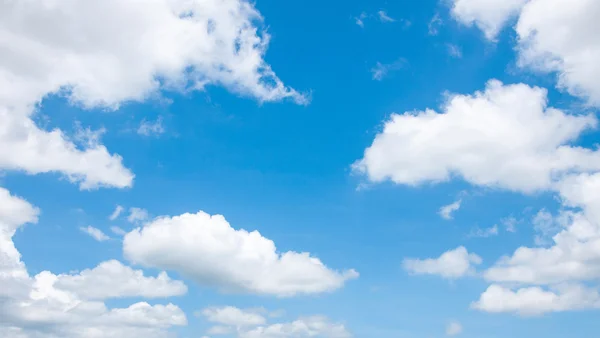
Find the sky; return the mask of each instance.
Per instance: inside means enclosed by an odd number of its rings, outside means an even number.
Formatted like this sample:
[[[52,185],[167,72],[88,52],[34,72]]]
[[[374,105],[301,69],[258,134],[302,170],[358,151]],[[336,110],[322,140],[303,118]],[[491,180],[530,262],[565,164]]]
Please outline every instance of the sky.
[[[270,0],[105,0],[10,0],[0,3],[0,301],[0,337],[86,337],[277,338],[415,338],[596,337],[600,327],[596,312],[600,307],[600,158],[597,110],[600,105],[600,22],[600,2],[593,0],[274,1]]]

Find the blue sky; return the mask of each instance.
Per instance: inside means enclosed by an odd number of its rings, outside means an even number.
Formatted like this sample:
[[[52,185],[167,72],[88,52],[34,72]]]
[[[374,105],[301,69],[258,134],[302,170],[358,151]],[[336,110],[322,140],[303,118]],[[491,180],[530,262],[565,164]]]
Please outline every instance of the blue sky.
[[[0,121],[0,171],[0,235],[0,314],[0,335],[8,337],[155,337],[426,337],[593,337],[600,327],[594,313],[600,306],[597,283],[600,278],[600,178],[596,108],[600,105],[600,74],[595,61],[600,54],[600,40],[593,34],[600,6],[591,0],[542,0],[360,1],[302,2],[158,1],[144,9],[135,1],[109,1],[101,5],[82,1],[9,3],[0,5],[0,44],[6,52],[0,59]],[[113,259],[111,268],[85,272]],[[154,278],[165,270],[169,279]]]

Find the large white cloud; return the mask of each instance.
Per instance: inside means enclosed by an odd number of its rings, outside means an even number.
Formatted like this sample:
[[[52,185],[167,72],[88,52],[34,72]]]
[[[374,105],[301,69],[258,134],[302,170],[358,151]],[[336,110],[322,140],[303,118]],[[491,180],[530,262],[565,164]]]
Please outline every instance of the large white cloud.
[[[185,285],[180,282],[170,280],[166,274],[162,273],[157,277],[145,277],[141,271],[135,271],[115,261],[106,262],[91,270],[86,270],[78,274],[56,275],[48,271],[44,271],[32,277],[28,273],[19,253],[12,240],[16,230],[26,223],[36,222],[39,211],[24,200],[11,194],[6,190],[0,187],[0,332],[3,337],[120,337],[133,336],[166,337],[170,327],[187,324],[186,315],[174,304],[160,305],[151,305],[142,301],[125,308],[108,309],[101,299],[120,297],[163,297],[182,294],[186,291]]]
[[[331,291],[342,287],[346,280],[358,277],[358,273],[354,269],[341,272],[330,270],[318,259],[309,254],[290,251],[282,253],[277,252],[274,242],[264,237],[257,231],[236,230],[220,215],[212,216],[203,212],[192,214],[187,213],[179,216],[169,217],[160,217],[125,235],[123,242],[124,256],[134,263],[171,270],[175,270],[192,278],[200,284],[214,286],[226,292],[245,292],[283,296],[290,296]]]
[[[0,169],[24,171],[31,174],[52,172],[61,173],[85,189],[107,186],[122,188],[132,186],[133,175],[123,164],[120,156],[110,153],[98,140],[79,146],[59,129],[45,130],[37,126],[32,118],[43,99],[52,94],[64,95],[73,103],[87,108],[100,107],[115,109],[125,101],[141,101],[159,94],[159,89],[200,90],[211,84],[222,86],[237,94],[253,97],[261,101],[273,101],[290,98],[299,103],[306,103],[307,99],[282,83],[263,59],[270,37],[262,28],[262,17],[252,4],[244,0],[162,0],[143,2],[136,0],[117,0],[97,1],[9,0],[0,3],[0,51],[0,125]]]
[[[546,90],[522,84],[505,85],[495,79],[487,83],[485,90],[471,95],[451,95],[443,106],[441,113],[431,110],[393,114],[376,137],[371,146],[365,150],[364,157],[353,165],[355,169],[365,174],[373,182],[389,180],[399,184],[415,185],[427,182],[439,182],[458,176],[473,184],[527,192],[549,189],[558,177],[564,173],[600,169],[600,152],[569,145],[585,131],[597,127],[597,118],[592,114],[575,116],[547,106]]]
[[[475,266],[481,264],[482,260],[479,256],[473,253],[469,253],[466,248],[461,246],[453,250],[450,250],[444,253],[438,258],[418,259],[405,259],[403,262],[403,268],[410,273],[416,275],[438,275],[444,278],[453,279],[475,274]]]
[[[511,16],[519,16],[518,22],[514,28],[518,38],[519,65],[541,72],[556,73],[558,77],[558,87],[567,90],[570,94],[584,98],[590,105],[600,106],[600,66],[597,61],[600,57],[600,39],[596,33],[600,28],[597,18],[600,14],[600,2],[593,0],[481,0],[453,0],[452,14],[461,22],[468,25],[474,23],[485,32],[488,39],[495,39],[498,32]]]

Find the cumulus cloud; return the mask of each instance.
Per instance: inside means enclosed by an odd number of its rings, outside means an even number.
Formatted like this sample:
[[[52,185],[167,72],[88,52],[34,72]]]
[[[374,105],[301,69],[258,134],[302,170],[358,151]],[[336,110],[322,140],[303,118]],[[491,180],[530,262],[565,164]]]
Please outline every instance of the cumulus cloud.
[[[343,324],[331,322],[327,317],[321,316],[316,316],[302,317],[290,322],[267,324],[266,319],[252,311],[244,310],[230,306],[224,307],[214,307],[205,309],[199,313],[212,323],[219,323],[219,326],[212,327],[209,331],[213,334],[229,334],[233,333],[240,338],[284,338],[288,337],[305,338],[313,337],[336,338],[348,338],[352,336]]]
[[[459,210],[461,206],[462,200],[460,199],[448,205],[442,206],[438,212],[441,217],[446,220],[451,220],[453,217],[453,213]]]
[[[473,253],[469,253],[466,248],[461,246],[453,250],[447,251],[437,258],[421,259],[404,259],[403,264],[404,269],[411,274],[416,275],[438,275],[447,279],[455,279],[471,275],[475,273],[475,265],[481,264],[482,260],[479,256]]]
[[[558,287],[554,290],[545,290],[540,287],[533,287],[521,288],[514,291],[508,288],[494,284],[489,287],[480,297],[480,299],[471,305],[472,308],[493,313],[508,313],[512,312],[525,316],[535,316],[550,312],[560,312],[572,310],[578,310],[600,308],[600,296],[597,290],[575,285],[569,285]]]
[[[80,230],[95,239],[95,240],[100,242],[109,240],[111,238],[101,231],[101,230],[91,226],[87,226],[89,227],[81,227]]]
[[[276,295],[282,297],[331,291],[340,288],[348,280],[358,277],[358,273],[352,269],[340,272],[329,269],[317,258],[309,254],[290,251],[279,253],[272,241],[264,237],[257,231],[236,230],[220,215],[211,216],[203,212],[192,214],[187,213],[179,216],[169,217],[159,217],[124,236],[123,249],[125,257],[132,262],[146,266],[177,271],[193,279],[200,284],[214,286],[226,292],[241,292]]]
[[[469,95],[451,95],[442,108],[442,113],[431,110],[407,112],[403,114],[393,114],[370,146],[365,150],[363,158],[354,164],[354,169],[364,174],[374,183],[389,180],[399,184],[416,185],[428,182],[446,181],[453,177],[459,177],[473,184],[529,193],[550,188],[557,178],[566,173],[591,171],[600,169],[600,155],[597,151],[569,145],[585,131],[597,127],[596,115],[571,115],[547,105],[547,93],[544,89],[523,84],[505,85],[494,79],[487,83],[485,91]]]
[[[75,274],[63,274],[55,276],[55,282],[54,287],[61,290],[65,290],[77,294],[82,298],[94,300],[100,300],[108,298],[143,297],[144,298],[163,298],[182,295],[187,292],[187,288],[183,282],[170,279],[166,272],[162,272],[156,277],[148,277],[140,270],[135,270],[115,260],[111,260],[102,263],[92,269],[87,269]]]
[[[111,0],[98,2],[68,0],[43,3],[32,1],[3,1],[0,5],[1,36],[0,87],[4,88],[0,96],[0,170],[19,170],[30,174],[60,173],[86,190],[101,187],[131,187],[134,176],[123,164],[120,155],[110,153],[100,142],[79,146],[59,129],[47,130],[38,127],[33,119],[36,109],[45,97],[55,94],[66,97],[71,103],[87,108],[98,107],[115,110],[122,102],[141,101],[158,94],[161,89],[184,90],[201,90],[210,85],[222,86],[234,93],[255,98],[261,102],[288,99],[305,105],[307,98],[283,84],[263,58],[270,38],[262,26],[262,17],[252,4],[244,0],[206,1],[162,0],[141,4],[136,1]]]
[[[487,38],[493,40],[511,17],[518,15],[519,11],[525,4],[528,0],[452,0],[452,6],[451,13],[456,19],[466,25],[475,25],[482,30]]]
[[[164,337],[168,335],[168,329],[173,326],[185,325],[187,321],[184,313],[176,305],[150,305],[144,302],[136,303],[128,307],[109,309],[101,299],[120,297],[151,296],[161,297],[185,292],[185,287],[182,283],[169,280],[163,272],[157,278],[143,276],[142,271],[135,271],[115,261],[106,262],[91,270],[85,270],[79,274],[57,275],[45,270],[31,278],[12,239],[17,229],[27,223],[36,222],[39,210],[20,198],[12,195],[6,190],[0,187],[0,319],[0,333],[16,337],[122,337],[131,336]]]

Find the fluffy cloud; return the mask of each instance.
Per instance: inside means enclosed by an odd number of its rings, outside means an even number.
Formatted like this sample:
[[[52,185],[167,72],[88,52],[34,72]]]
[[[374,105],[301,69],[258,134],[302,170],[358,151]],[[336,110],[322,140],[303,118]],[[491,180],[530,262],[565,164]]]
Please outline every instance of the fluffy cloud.
[[[177,271],[190,277],[200,284],[214,286],[224,291],[235,292],[245,292],[283,296],[290,296],[331,291],[339,288],[349,279],[355,278],[359,275],[354,269],[341,272],[334,271],[325,266],[320,260],[307,253],[288,252],[282,253],[277,252],[275,244],[256,231],[249,232],[232,228],[222,215],[212,216],[200,211],[196,214],[185,214],[173,217],[160,217],[129,233],[124,237],[123,248],[125,257],[131,261],[142,265]]]
[[[150,298],[160,298],[183,295],[187,292],[187,288],[183,282],[171,280],[166,272],[162,272],[156,277],[146,277],[141,270],[134,270],[115,260],[111,260],[102,263],[93,269],[84,270],[77,274],[57,275],[54,287],[58,289],[65,290],[80,295],[86,299],[99,300],[109,298],[137,297]]]
[[[61,173],[71,181],[79,183],[83,190],[105,186],[122,188],[132,186],[134,176],[123,164],[120,156],[111,154],[99,141],[78,145],[60,130],[45,130],[37,126],[33,119],[35,109],[46,96],[54,94],[67,97],[72,103],[88,108],[97,107],[115,109],[123,102],[144,100],[159,93],[160,89],[187,90],[201,90],[210,85],[222,86],[237,94],[253,97],[262,102],[289,98],[299,103],[307,103],[306,97],[285,86],[263,59],[270,37],[261,27],[262,17],[252,4],[244,0],[177,1],[161,0],[143,4],[133,0],[112,0],[97,2],[78,0],[56,1],[10,1],[0,3],[0,34],[3,38],[0,44],[0,87],[5,89],[0,94],[0,169],[25,171],[30,174]]]
[[[597,118],[592,114],[575,116],[547,106],[546,90],[521,84],[505,85],[495,79],[487,83],[485,91],[469,95],[454,95],[448,98],[440,113],[430,110],[393,114],[385,124],[382,132],[377,135],[371,146],[366,149],[363,158],[354,164],[354,169],[365,174],[373,183],[389,180],[399,184],[415,185],[427,182],[446,181],[455,175],[475,185],[494,187],[524,192],[531,192],[550,188],[557,177],[568,172],[589,171],[600,168],[600,154],[594,151],[569,145],[583,132],[597,126]]]
[[[57,275],[47,271],[42,272],[33,277],[29,275],[18,251],[15,247],[12,238],[18,228],[26,223],[36,222],[39,211],[24,200],[11,194],[6,190],[0,187],[0,334],[9,337],[115,337],[133,336],[164,337],[168,334],[168,328],[186,324],[186,315],[175,305],[150,305],[142,301],[125,308],[108,309],[104,303],[93,299],[142,296],[166,296],[185,292],[185,287],[182,283],[169,280],[163,272],[157,278],[145,277],[141,271],[135,271],[115,261],[106,262],[91,270],[86,270],[79,274]]]
[[[475,273],[474,265],[481,264],[482,260],[478,255],[472,253],[468,253],[467,249],[461,246],[453,250],[447,251],[437,258],[423,259],[405,259],[403,262],[403,268],[410,273],[416,275],[438,275],[444,278],[450,279],[454,279],[470,275]]]
[[[534,69],[558,74],[558,86],[565,89],[571,94],[588,99],[589,103],[596,106],[600,105],[600,66],[597,61],[600,57],[600,42],[596,33],[600,28],[600,24],[597,19],[600,14],[600,2],[593,0],[570,1],[566,0],[532,0],[523,9],[517,25],[515,29],[519,37],[520,64]]]
[[[505,24],[512,16],[518,15],[519,11],[525,4],[528,0],[453,0],[453,5],[451,11],[453,16],[459,21],[466,25],[475,25],[483,31],[488,39],[494,39]]]
[[[289,337],[302,338],[314,337],[335,338],[349,338],[351,335],[343,324],[333,323],[327,318],[322,316],[312,316],[300,318],[291,322],[277,323],[267,325],[265,317],[257,315],[254,311],[242,310],[234,307],[228,306],[220,308],[216,307],[205,309],[201,313],[209,322],[223,324],[220,326],[214,327],[209,331],[216,335],[233,333],[240,338],[285,338]]]
[[[580,286],[563,286],[559,287],[554,291],[545,290],[539,287],[535,287],[521,288],[516,291],[497,285],[491,285],[481,296],[479,300],[471,305],[475,309],[493,313],[514,312],[524,316],[531,316],[540,315],[547,312],[559,312],[571,310],[578,310],[594,308],[600,308],[600,296],[597,290],[587,288]]]

